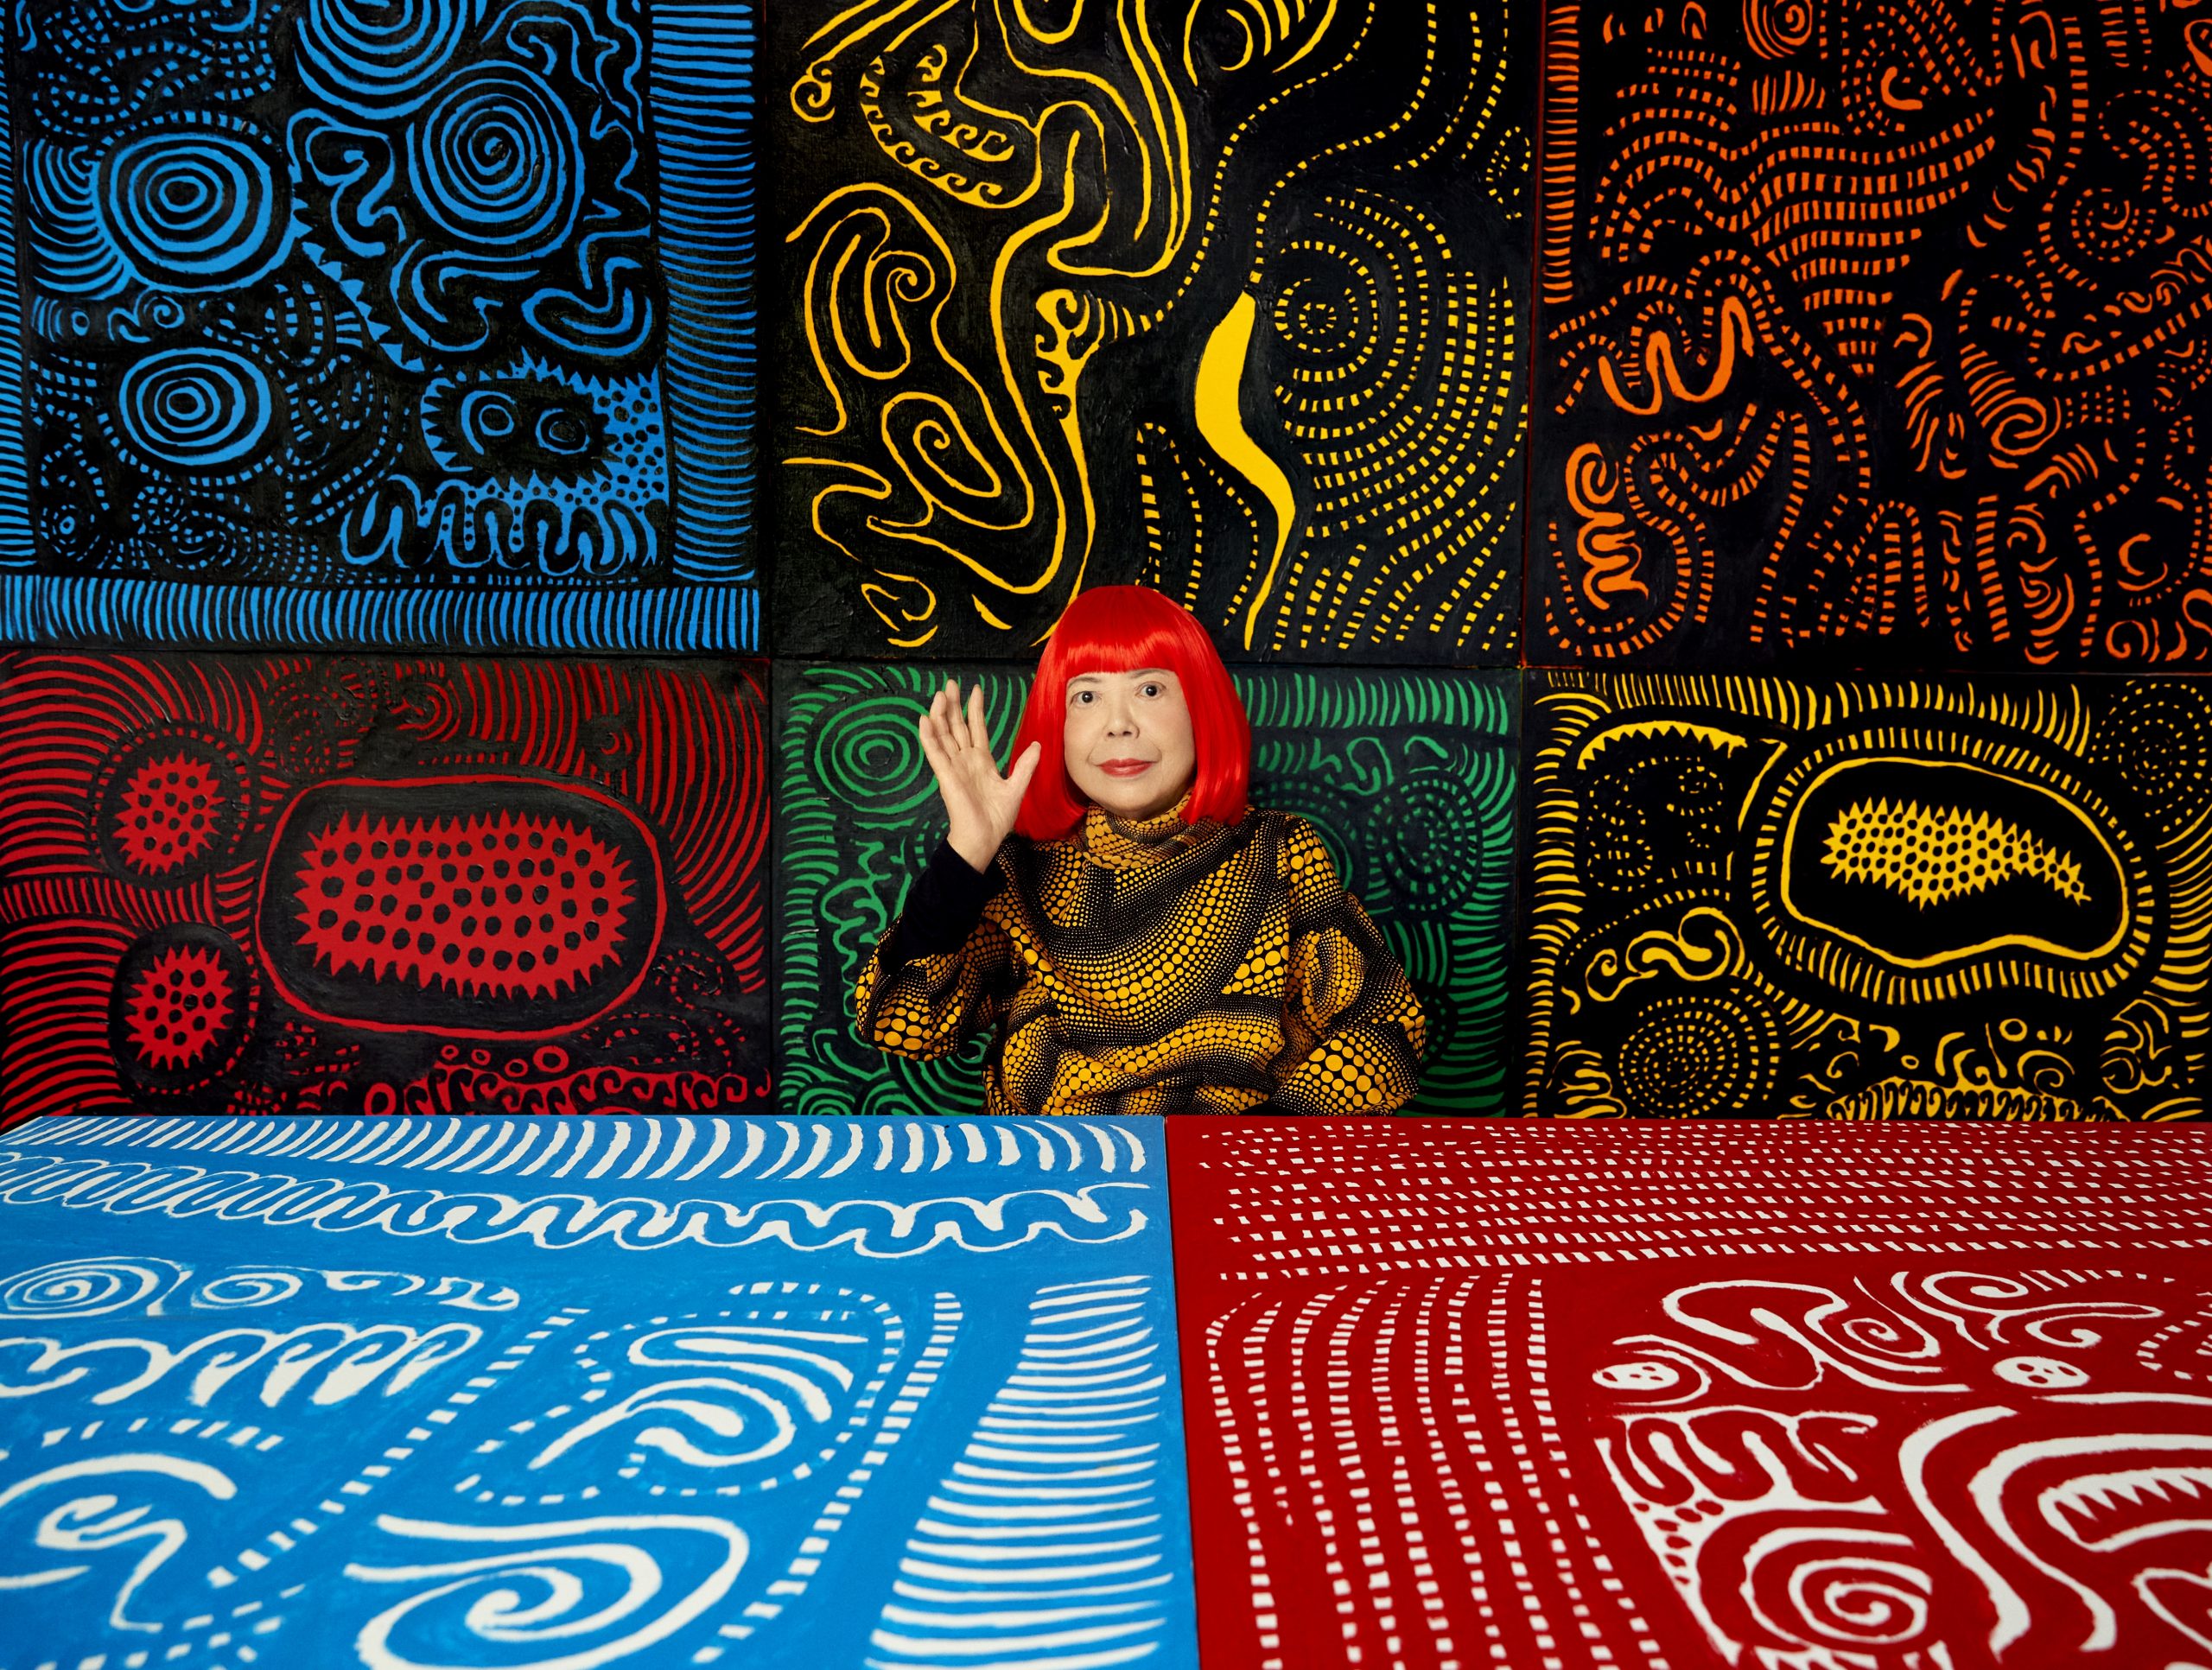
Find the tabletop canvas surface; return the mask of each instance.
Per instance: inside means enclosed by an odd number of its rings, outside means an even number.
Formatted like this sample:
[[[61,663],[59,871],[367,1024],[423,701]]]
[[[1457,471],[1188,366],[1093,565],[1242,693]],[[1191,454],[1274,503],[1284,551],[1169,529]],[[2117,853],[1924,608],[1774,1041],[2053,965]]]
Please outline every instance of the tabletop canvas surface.
[[[375,1667],[819,1666],[1195,1663],[1160,1127],[1142,1121],[913,1123],[711,1120],[83,1120],[37,1121],[0,1145],[0,1666]]]
[[[1961,1670],[2201,1665],[2212,1651],[2212,1154],[2200,1140],[1929,1127],[1861,1129],[1181,1121],[1173,1144],[1185,1381],[1194,1426],[1219,1435],[1191,1454],[1205,1660],[1210,1670],[1345,1664],[1793,1670]]]

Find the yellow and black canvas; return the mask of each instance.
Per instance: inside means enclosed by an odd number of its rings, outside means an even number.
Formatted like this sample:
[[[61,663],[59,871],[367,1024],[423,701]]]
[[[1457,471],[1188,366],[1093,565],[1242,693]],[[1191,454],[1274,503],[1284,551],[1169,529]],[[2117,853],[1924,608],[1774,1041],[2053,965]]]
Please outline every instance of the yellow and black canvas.
[[[781,654],[1025,657],[1081,587],[1141,581],[1183,600],[1235,657],[1463,665],[1511,660],[1517,639],[1534,16],[1503,0],[1244,0],[1173,8],[962,0],[796,0],[771,15],[764,96],[777,371],[772,393],[779,556],[772,635]]]

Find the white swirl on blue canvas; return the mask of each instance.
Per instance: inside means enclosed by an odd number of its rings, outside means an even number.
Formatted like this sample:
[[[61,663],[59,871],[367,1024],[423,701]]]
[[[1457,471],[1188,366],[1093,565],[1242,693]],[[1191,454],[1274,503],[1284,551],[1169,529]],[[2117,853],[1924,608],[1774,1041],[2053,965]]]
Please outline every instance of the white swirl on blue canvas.
[[[489,1555],[385,1566],[349,1563],[345,1575],[364,1582],[406,1585],[415,1591],[367,1622],[354,1642],[360,1661],[374,1670],[444,1670],[452,1662],[441,1648],[457,1625],[476,1648],[468,1662],[513,1670],[586,1670],[635,1654],[683,1629],[726,1594],[747,1558],[744,1532],[723,1519],[687,1514],[597,1517],[564,1522],[501,1526],[468,1526],[379,1516],[378,1527],[396,1536],[449,1546],[518,1547]],[[647,1540],[671,1545],[689,1540],[704,1545],[706,1570],[687,1575],[681,1587]]]

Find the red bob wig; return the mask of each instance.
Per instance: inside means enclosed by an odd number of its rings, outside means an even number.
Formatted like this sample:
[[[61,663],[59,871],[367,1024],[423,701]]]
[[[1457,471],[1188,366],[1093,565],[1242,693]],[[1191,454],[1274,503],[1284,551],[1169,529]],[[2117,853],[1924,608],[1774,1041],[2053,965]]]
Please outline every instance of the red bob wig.
[[[1158,669],[1175,674],[1191,714],[1196,757],[1195,780],[1185,818],[1236,822],[1247,810],[1251,742],[1249,717],[1205,628],[1173,600],[1141,586],[1111,586],[1081,593],[1061,617],[1040,658],[1011,755],[1015,759],[1033,741],[1042,745],[1040,762],[1017,818],[1015,832],[1035,841],[1065,838],[1083,819],[1088,804],[1066,774],[1064,750],[1067,682],[1077,674]]]

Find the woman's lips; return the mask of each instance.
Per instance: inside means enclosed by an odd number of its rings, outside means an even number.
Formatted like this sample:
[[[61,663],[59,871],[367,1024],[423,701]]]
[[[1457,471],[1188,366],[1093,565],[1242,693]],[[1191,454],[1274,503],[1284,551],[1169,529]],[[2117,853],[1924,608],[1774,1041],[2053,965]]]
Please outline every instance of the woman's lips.
[[[1133,778],[1144,772],[1155,762],[1135,759],[1117,759],[1100,763],[1099,769],[1110,776],[1120,778]]]

